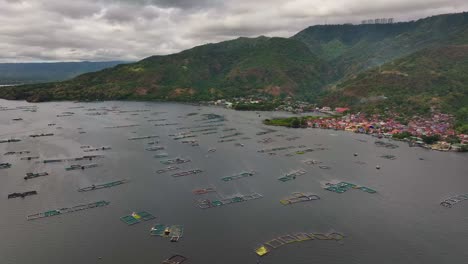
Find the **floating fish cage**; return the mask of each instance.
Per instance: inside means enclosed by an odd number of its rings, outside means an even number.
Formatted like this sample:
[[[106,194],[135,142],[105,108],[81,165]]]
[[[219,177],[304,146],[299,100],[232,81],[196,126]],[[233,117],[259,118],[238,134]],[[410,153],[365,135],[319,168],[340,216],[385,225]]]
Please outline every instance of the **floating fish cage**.
[[[379,147],[384,147],[390,149],[394,149],[398,148],[398,145],[391,143],[380,141],[375,141],[374,144]]]
[[[174,126],[179,124],[177,123],[165,123],[163,124],[155,124],[153,125],[158,127],[161,126]]]
[[[83,192],[96,190],[101,189],[114,187],[128,182],[128,180],[124,179],[122,180],[120,180],[112,182],[102,184],[94,185],[94,184],[90,186],[78,189],[78,192]]]
[[[163,146],[152,146],[154,147],[149,147],[144,150],[148,151],[154,151],[165,150],[165,147]]]
[[[305,147],[301,145],[302,146],[292,146],[278,147],[267,149],[258,150],[257,152],[262,153],[274,152],[279,151],[298,148]]]
[[[247,177],[250,177],[256,174],[255,173],[254,171],[245,171],[229,176],[221,178],[221,180],[225,181],[229,181],[243,178]]]
[[[172,241],[172,239],[177,239],[174,242],[178,241],[182,236],[183,238],[184,231],[184,227],[181,225],[173,225],[157,224],[151,228],[150,233],[151,235],[155,236],[166,237],[170,237]]]
[[[217,131],[213,131],[211,132],[205,132],[201,134],[203,135],[207,135],[219,133]]]
[[[446,199],[439,204],[445,207],[450,208],[454,205],[458,203],[463,201],[468,200],[468,194],[461,194],[463,195],[459,195]]]
[[[395,160],[396,158],[396,156],[392,155],[383,155],[379,157],[391,160]]]
[[[32,160],[39,159],[39,156],[29,156],[25,157],[21,157],[20,160]]]
[[[169,258],[163,261],[162,264],[180,264],[187,260],[187,258],[181,255],[174,255]]]
[[[177,164],[181,164],[191,162],[191,160],[190,159],[176,158],[177,159],[172,159],[161,161],[160,161],[161,163],[166,165]]]
[[[308,165],[314,165],[323,163],[321,161],[313,160],[306,160],[302,162]]]
[[[37,191],[26,191],[28,192],[17,193],[13,193],[8,195],[8,199],[22,197],[20,198],[24,198],[28,196],[35,195],[37,194]]]
[[[177,173],[170,175],[173,177],[181,177],[191,175],[198,174],[203,172],[203,170],[199,169],[196,169],[192,170],[184,171]]]
[[[213,188],[209,187],[210,188],[205,188],[193,190],[192,193],[198,195],[206,194],[208,193],[215,192],[217,191]]]
[[[299,176],[303,175],[307,173],[308,172],[302,169],[298,169],[300,170],[295,170],[288,173],[277,179],[282,182],[292,181],[290,180],[295,180],[297,176]]]
[[[18,139],[12,138],[10,139],[0,139],[0,143],[8,143],[19,142],[22,140]]]
[[[142,212],[133,212],[132,214],[120,217],[120,220],[128,225],[133,225],[141,222],[142,221],[148,221],[156,218],[151,214],[145,211],[140,211]]]
[[[90,168],[98,167],[98,164],[94,163],[90,163],[92,164],[76,165],[70,165],[70,166],[65,168],[65,170],[69,171],[72,170],[82,170]]]
[[[222,139],[234,137],[239,136],[244,134],[240,132],[237,132],[232,134],[220,136],[219,138]]]
[[[300,232],[302,233],[290,234],[284,235],[264,243],[260,246],[254,249],[254,251],[257,255],[261,257],[267,254],[273,250],[283,246],[289,244],[297,242],[301,242],[311,240],[331,240],[338,241],[343,239],[344,235],[338,232],[334,232],[326,234],[318,233],[308,233]]]
[[[51,133],[43,133],[39,134],[34,134],[29,136],[34,138],[38,137],[52,136],[55,134]]]
[[[93,148],[88,148],[82,151],[86,152],[88,152],[103,151],[109,150],[113,149],[109,146],[101,146],[103,147]]]
[[[157,138],[160,136],[154,135],[149,135],[151,136],[146,136],[132,137],[127,140],[137,140],[148,139]]]
[[[4,155],[13,155],[17,154],[15,155],[27,154],[31,153],[31,152],[27,150],[22,150],[24,151],[10,151],[5,153]]]
[[[161,154],[157,154],[152,157],[156,158],[165,158],[169,156],[168,153],[159,153]]]
[[[223,140],[218,140],[218,143],[222,143],[229,142],[237,141],[239,139],[221,139]]]
[[[296,192],[292,194],[292,196],[284,198],[285,199],[280,200],[280,203],[284,205],[288,205],[296,203],[304,202],[309,201],[319,200],[321,198],[317,195],[312,193],[308,193]]]
[[[355,184],[344,182],[340,182],[335,184],[330,183],[326,183],[324,187],[325,190],[331,191],[337,193],[343,193],[351,189],[356,189],[369,193],[373,194],[377,192],[376,191],[367,187],[361,186],[359,186]]]
[[[9,163],[0,163],[0,169],[6,169],[11,167],[11,164]]]
[[[134,127],[141,126],[137,124],[132,124],[130,125],[123,125],[113,126],[103,127],[106,128],[121,128]]]
[[[156,173],[160,174],[171,171],[178,170],[179,168],[174,166],[171,166],[167,167],[163,169],[157,170]]]
[[[211,200],[207,199],[199,200],[198,203],[198,207],[202,209],[206,209],[236,203],[238,203],[251,200],[259,199],[263,197],[261,194],[255,193],[251,193],[253,194],[245,195],[240,195],[229,198],[227,198],[220,200]]]
[[[260,131],[262,132],[257,132],[256,135],[265,135],[271,133],[277,132],[277,130],[269,129],[268,130]]]
[[[44,176],[50,175],[46,172],[40,172],[38,173],[26,173],[26,176],[23,178],[26,180],[39,177]]]
[[[79,205],[72,207],[68,208],[64,208],[46,211],[47,212],[39,213],[27,216],[27,220],[34,220],[36,219],[49,217],[59,215],[75,212],[93,208],[101,207],[106,206],[110,204],[110,202],[106,201],[97,201],[99,202],[94,202],[92,203]]]

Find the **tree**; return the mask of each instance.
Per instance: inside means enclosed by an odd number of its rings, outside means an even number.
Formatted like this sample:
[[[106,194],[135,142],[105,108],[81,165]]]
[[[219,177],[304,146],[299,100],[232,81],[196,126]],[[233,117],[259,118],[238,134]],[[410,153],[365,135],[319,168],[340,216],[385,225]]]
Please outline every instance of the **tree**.
[[[294,128],[299,128],[300,126],[300,120],[297,118],[293,118],[291,121],[290,126]]]

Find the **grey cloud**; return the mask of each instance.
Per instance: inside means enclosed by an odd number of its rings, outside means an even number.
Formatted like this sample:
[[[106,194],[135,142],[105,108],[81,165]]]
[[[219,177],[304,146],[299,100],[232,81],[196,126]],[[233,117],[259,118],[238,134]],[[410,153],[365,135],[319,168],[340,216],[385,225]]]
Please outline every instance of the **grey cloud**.
[[[313,0],[188,0],[82,0],[74,1],[52,0],[0,0],[0,61],[42,61],[101,60],[135,60],[157,54],[167,54],[180,51],[198,45],[226,40],[241,36],[254,37],[259,35],[288,37],[300,30],[314,24],[358,22],[362,19],[380,17],[395,17],[398,21],[409,20],[442,13],[459,12],[468,10],[468,2],[464,0],[338,0],[331,1]]]

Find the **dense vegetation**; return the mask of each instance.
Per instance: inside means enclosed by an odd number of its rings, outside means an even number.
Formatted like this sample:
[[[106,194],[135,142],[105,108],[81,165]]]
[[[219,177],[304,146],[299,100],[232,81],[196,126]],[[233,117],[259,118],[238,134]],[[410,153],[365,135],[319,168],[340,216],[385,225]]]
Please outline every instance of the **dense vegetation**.
[[[324,118],[323,117],[317,116],[305,116],[303,117],[289,117],[283,118],[267,119],[262,122],[266,125],[277,126],[281,126],[295,128],[303,128],[307,127],[307,121],[316,119],[320,118]],[[330,118],[332,117],[328,117],[326,118]]]
[[[5,84],[14,84],[35,83],[57,81],[69,79],[88,72],[93,72],[118,65],[119,64],[126,63],[122,61],[109,61],[105,62],[70,62],[48,63],[0,63],[0,85]]]
[[[325,84],[320,77],[324,66],[308,49],[306,45],[299,41],[291,39],[259,37],[254,39],[240,38],[235,40],[201,46],[172,55],[150,57],[136,63],[121,65],[95,73],[85,74],[69,81],[37,85],[24,86],[0,90],[0,96],[9,99],[26,99],[32,101],[65,100],[126,99],[145,99],[180,100],[187,101],[208,100],[261,93],[270,94],[274,96],[312,93]]]

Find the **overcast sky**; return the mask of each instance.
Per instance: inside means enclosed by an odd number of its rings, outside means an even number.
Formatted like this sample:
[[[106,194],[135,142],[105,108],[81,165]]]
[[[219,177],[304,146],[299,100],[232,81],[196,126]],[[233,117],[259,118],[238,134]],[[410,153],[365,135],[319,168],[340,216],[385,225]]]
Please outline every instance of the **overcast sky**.
[[[0,62],[51,61],[67,61],[90,60],[94,61],[113,60],[138,60],[151,55],[173,53],[205,43],[217,42],[242,36],[253,37],[261,35],[288,37],[311,25],[330,23],[357,23],[364,19],[384,17],[394,17],[396,21],[406,21],[437,14],[468,11],[468,0],[71,0],[0,0]]]

